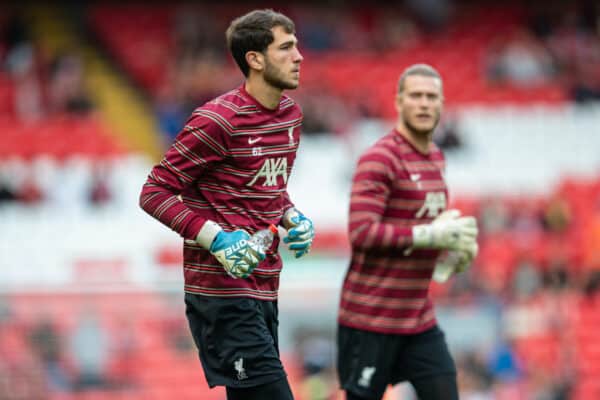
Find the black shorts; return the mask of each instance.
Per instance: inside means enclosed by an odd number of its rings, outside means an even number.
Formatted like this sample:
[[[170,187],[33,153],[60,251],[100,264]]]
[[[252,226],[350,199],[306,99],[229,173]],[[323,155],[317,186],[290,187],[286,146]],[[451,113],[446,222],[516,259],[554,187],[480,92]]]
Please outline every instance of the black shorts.
[[[456,369],[446,343],[444,333],[436,326],[422,333],[411,335],[397,335],[376,333],[338,325],[338,371],[340,383],[342,388],[359,396],[370,398],[381,398],[388,385],[406,381],[412,381],[428,377],[449,374],[456,374]]]
[[[286,376],[279,355],[277,329],[278,331],[278,313],[277,302],[264,301],[247,298],[215,298],[185,293],[186,313],[193,337],[198,349],[205,376],[210,387],[223,386],[243,388],[256,386],[275,381]]]

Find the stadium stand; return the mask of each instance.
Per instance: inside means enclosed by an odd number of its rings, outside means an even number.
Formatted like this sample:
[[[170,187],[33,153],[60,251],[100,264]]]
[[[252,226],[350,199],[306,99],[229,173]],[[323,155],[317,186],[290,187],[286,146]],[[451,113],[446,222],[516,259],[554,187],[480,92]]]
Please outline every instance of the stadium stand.
[[[313,182],[315,164],[332,200],[306,199],[308,207],[315,207],[319,229],[312,259],[305,265],[289,264],[302,298],[320,299],[319,292],[308,289],[318,280],[299,269],[320,273],[322,290],[335,293],[341,280],[331,281],[321,265],[336,265],[342,274],[348,251],[344,220],[349,169],[364,138],[354,132],[367,120],[394,117],[391,99],[399,70],[415,61],[434,64],[444,76],[448,107],[461,117],[464,143],[449,155],[450,165],[465,165],[464,174],[455,175],[464,185],[451,201],[459,209],[478,216],[482,233],[479,256],[470,272],[431,288],[439,304],[457,311],[491,304],[498,337],[470,348],[454,347],[461,374],[459,380],[464,398],[526,399],[533,398],[588,400],[600,398],[600,255],[600,182],[595,138],[580,146],[556,139],[562,133],[575,139],[580,131],[596,133],[598,116],[584,106],[600,97],[600,39],[596,24],[575,6],[555,5],[544,13],[516,2],[483,4],[457,1],[450,17],[436,28],[426,24],[410,8],[380,4],[364,7],[350,3],[342,11],[316,5],[291,5],[284,10],[297,20],[300,39],[306,41],[303,86],[297,95],[313,125],[302,146],[313,158],[299,158],[297,168],[298,193]],[[29,32],[36,31],[20,8],[0,6],[0,63],[0,277],[0,398],[13,399],[224,399],[223,389],[208,390],[187,329],[179,285],[180,246],[176,238],[148,240],[156,232],[150,229],[129,262],[126,250],[134,240],[111,232],[110,227],[139,227],[135,196],[152,160],[138,158],[124,132],[117,133],[97,102],[88,109],[57,107],[56,80],[84,82],[91,72],[48,59],[43,44]],[[108,53],[121,82],[135,82],[144,98],[155,106],[155,117],[178,129],[192,106],[239,82],[238,72],[223,50],[222,33],[231,17],[246,9],[238,4],[200,5],[179,4],[91,3],[84,7],[84,21],[98,39],[98,53]],[[299,348],[288,337],[283,346],[285,364],[298,400],[313,400],[307,387],[317,386],[325,399],[338,398],[331,360],[316,368],[307,362]],[[105,357],[99,357],[100,376],[82,376],[83,366],[74,338],[87,324],[103,335],[90,338],[106,345]],[[517,190],[510,186],[524,174],[510,165],[520,159],[515,142],[533,150],[546,140],[548,147],[528,161],[529,179]],[[319,97],[346,120],[318,114]],[[581,161],[575,173],[557,174],[560,162]],[[505,176],[508,183],[499,195],[500,180],[488,183],[480,181],[493,173]],[[497,158],[479,159],[472,154],[491,144]],[[107,250],[88,244],[103,237],[112,247]],[[315,314],[308,301],[289,308]],[[332,323],[315,338],[333,338]],[[65,30],[67,40],[81,39],[75,31]],[[67,228],[62,238],[53,231],[58,227]],[[104,91],[113,92],[104,80],[99,81]],[[63,67],[66,75],[56,74],[56,65]],[[469,333],[449,330],[449,337]],[[327,133],[325,140],[309,133]],[[584,105],[570,110],[573,100]],[[502,160],[506,171],[496,172]],[[518,139],[524,132],[533,138]]]

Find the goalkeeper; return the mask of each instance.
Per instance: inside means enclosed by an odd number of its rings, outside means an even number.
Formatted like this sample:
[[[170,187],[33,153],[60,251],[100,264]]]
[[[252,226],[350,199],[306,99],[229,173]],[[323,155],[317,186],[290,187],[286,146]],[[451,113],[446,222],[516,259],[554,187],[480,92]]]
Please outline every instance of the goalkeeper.
[[[428,65],[416,64],[406,69],[400,77],[395,102],[398,118],[394,129],[378,141],[361,156],[354,174],[350,206],[349,227],[352,256],[343,285],[338,320],[338,375],[347,400],[380,400],[388,385],[406,381],[412,384],[420,400],[458,400],[456,369],[442,330],[438,326],[428,292],[432,277],[443,282],[453,274],[466,270],[477,253],[477,227],[474,217],[463,216],[456,210],[447,210],[447,189],[443,173],[446,164],[443,155],[432,141],[432,134],[439,121],[443,104],[442,80],[438,72]]]
[[[250,235],[273,224],[288,229],[285,241],[296,258],[309,252],[314,235],[312,221],[295,208],[287,193],[288,176],[293,166],[298,148],[302,118],[300,107],[282,91],[295,88],[299,85],[300,64],[303,58],[298,49],[294,23],[285,15],[269,10],[255,10],[234,20],[226,33],[228,47],[247,80],[242,85],[196,109],[159,164],[153,168],[142,190],[139,203],[144,210],[184,238],[184,266],[186,314],[209,386],[226,386],[227,400],[293,399],[279,354],[277,298],[282,261],[278,251],[279,238],[265,251],[251,244]]]

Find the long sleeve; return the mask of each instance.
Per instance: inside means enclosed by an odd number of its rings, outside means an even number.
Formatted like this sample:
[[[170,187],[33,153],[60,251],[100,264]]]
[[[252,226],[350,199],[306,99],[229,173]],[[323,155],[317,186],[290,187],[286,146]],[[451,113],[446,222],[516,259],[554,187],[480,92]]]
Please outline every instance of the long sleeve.
[[[411,226],[401,226],[395,223],[384,223],[383,219],[390,197],[392,185],[395,178],[392,166],[393,162],[385,152],[379,151],[370,151],[359,160],[353,180],[350,205],[349,226],[349,235],[352,247],[359,250],[404,248],[412,245],[412,233]]]
[[[293,202],[291,200],[288,192],[286,190],[282,195],[283,206],[282,208],[284,212],[290,208],[295,207]]]
[[[220,129],[212,120],[201,116],[192,116],[166,153],[163,159],[152,169],[141,191],[139,202],[141,208],[153,217],[179,234],[186,239],[194,239],[206,220],[181,202],[178,196],[187,187],[200,179],[205,170],[213,164],[222,160],[227,156],[227,134]]]

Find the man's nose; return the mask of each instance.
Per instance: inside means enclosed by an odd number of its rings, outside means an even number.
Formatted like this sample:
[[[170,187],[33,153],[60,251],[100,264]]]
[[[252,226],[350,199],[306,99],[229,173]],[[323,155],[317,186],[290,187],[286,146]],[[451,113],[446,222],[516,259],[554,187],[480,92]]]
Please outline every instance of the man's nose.
[[[432,102],[427,96],[421,96],[418,103],[421,108],[427,108],[431,106]]]
[[[294,55],[293,61],[299,63],[303,61],[303,57],[299,50],[297,48]]]

